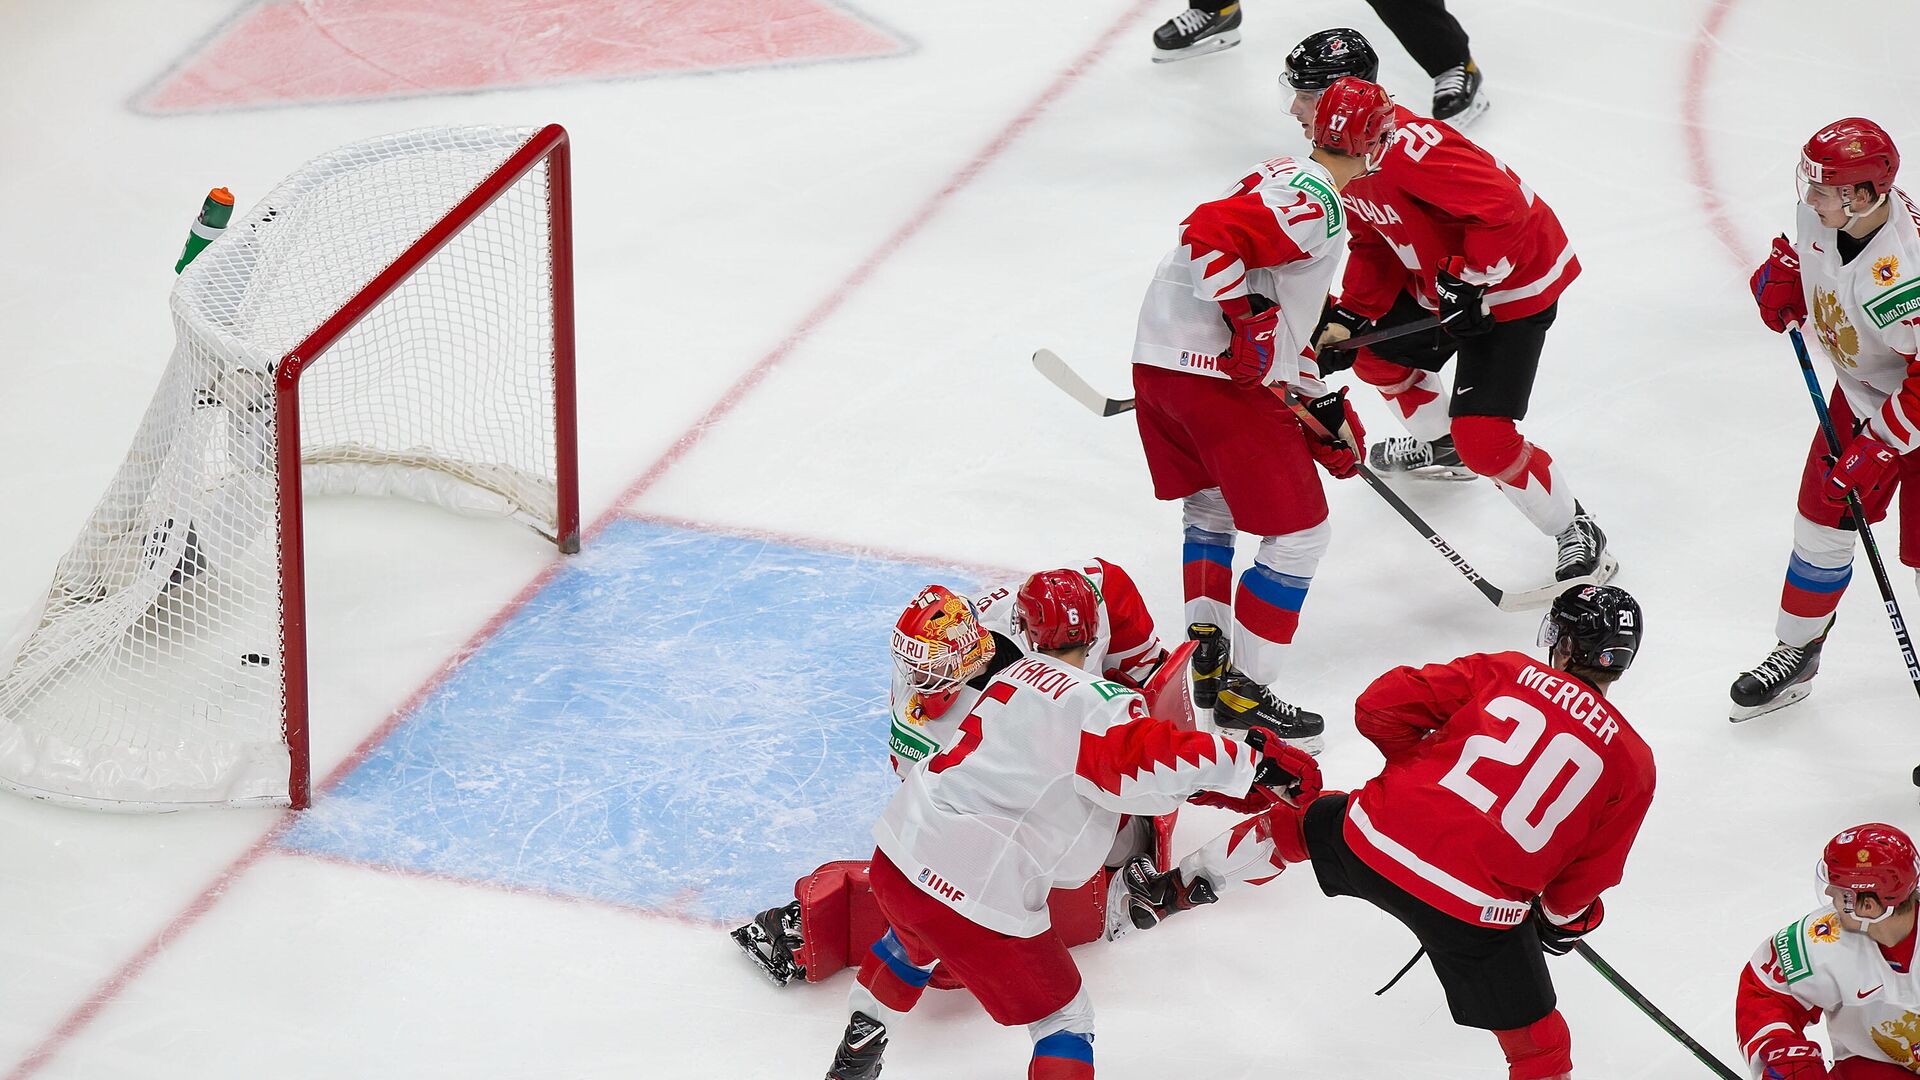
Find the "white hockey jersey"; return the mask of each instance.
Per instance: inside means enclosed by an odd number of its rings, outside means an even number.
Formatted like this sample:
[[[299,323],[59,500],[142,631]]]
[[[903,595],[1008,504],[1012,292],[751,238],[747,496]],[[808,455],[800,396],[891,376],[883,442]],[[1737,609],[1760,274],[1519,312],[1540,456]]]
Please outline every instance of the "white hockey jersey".
[[[1274,338],[1275,362],[1266,382],[1292,384],[1310,398],[1325,392],[1309,339],[1321,313],[1347,240],[1345,212],[1330,173],[1313,161],[1284,157],[1267,160],[1217,200],[1200,205],[1180,226],[1180,245],[1163,257],[1141,304],[1132,362],[1227,379],[1218,356],[1232,341],[1218,301],[1256,293],[1278,304],[1281,316]]]
[[[1139,693],[1042,654],[1031,654],[995,675],[947,748],[910,772],[872,830],[879,848],[921,889],[980,926],[1013,936],[1030,937],[1049,928],[1047,896],[1055,886],[1078,886],[1099,870],[1114,841],[1121,814],[1163,815],[1203,788],[1241,797],[1251,787],[1256,755],[1244,745],[1217,735],[1188,731],[1149,716]]]
[[[1130,578],[1120,566],[1092,557],[1076,567],[1092,583],[1097,600],[1096,633],[1085,664],[1086,670],[1141,683],[1164,653],[1143,598]],[[914,690],[896,670],[891,682],[889,753],[895,771],[902,777],[917,763],[935,753],[950,740],[953,731],[978,700],[985,678],[946,694],[927,695]],[[989,589],[972,600],[983,628],[1019,643],[1011,628],[1013,597],[1021,582],[1016,581]]]
[[[1909,962],[1899,971],[1867,933],[1842,929],[1832,907],[1819,909],[1788,925],[1758,948],[1742,975],[1736,1003],[1736,1026],[1744,1054],[1756,1080],[1763,1072],[1756,1055],[1770,1037],[1802,1037],[1806,1026],[1823,1017],[1835,1058],[1862,1057],[1915,1070],[1920,1048],[1920,980]]]
[[[1867,419],[1874,435],[1902,454],[1920,449],[1920,374],[1910,370],[1920,343],[1920,210],[1897,186],[1888,194],[1889,219],[1853,259],[1843,265],[1835,240],[1837,230],[1821,226],[1816,213],[1803,203],[1798,207],[1796,244],[1811,336],[1818,339],[1834,367],[1839,385],[1856,416]]]

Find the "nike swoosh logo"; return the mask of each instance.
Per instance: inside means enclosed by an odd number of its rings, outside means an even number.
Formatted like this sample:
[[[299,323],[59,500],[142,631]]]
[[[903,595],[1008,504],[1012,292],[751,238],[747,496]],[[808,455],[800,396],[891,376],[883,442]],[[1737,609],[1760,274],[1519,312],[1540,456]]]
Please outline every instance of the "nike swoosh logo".
[[[858,1051],[865,1048],[883,1033],[884,1028],[875,1028],[864,1037],[854,1041],[850,1041],[848,1045],[851,1050]]]
[[[1470,386],[1457,386],[1455,390],[1455,394],[1463,394],[1471,391],[1474,388]]]
[[[1816,242],[1810,244],[1811,248],[1816,251],[1824,252],[1824,249]]]
[[[1869,990],[1856,992],[1857,999],[1865,999],[1884,987],[1883,983]]]

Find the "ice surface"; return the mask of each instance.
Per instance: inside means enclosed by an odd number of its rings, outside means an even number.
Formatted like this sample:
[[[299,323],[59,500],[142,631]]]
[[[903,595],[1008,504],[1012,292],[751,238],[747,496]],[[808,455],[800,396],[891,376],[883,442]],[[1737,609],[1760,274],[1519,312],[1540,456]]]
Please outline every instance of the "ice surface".
[[[1174,10],[1135,0],[1059,4],[863,2],[856,13],[912,49],[875,59],[346,104],[155,116],[133,106],[238,14],[230,1],[79,2],[0,9],[9,258],[0,269],[0,503],[11,526],[0,565],[0,633],[25,611],[122,455],[171,345],[164,298],[187,223],[209,186],[231,185],[244,206],[321,149],[430,122],[566,123],[576,141],[584,506],[705,522],[710,533],[782,533],[793,550],[864,546],[922,561],[1029,567],[1097,552],[1129,568],[1166,627],[1179,617],[1178,513],[1151,500],[1129,423],[1091,419],[1028,370],[1032,349],[1051,346],[1116,394],[1143,283],[1186,212],[1263,157],[1302,149],[1273,81],[1285,51],[1308,31],[1350,23],[1380,44],[1387,87],[1418,107],[1427,82],[1357,0],[1251,0],[1242,47],[1186,64],[1149,65],[1148,33]],[[1880,5],[1841,26],[1833,12],[1750,0],[1626,0],[1606,5],[1493,0],[1458,4],[1495,103],[1471,134],[1519,171],[1562,215],[1587,270],[1563,302],[1524,429],[1553,453],[1613,539],[1650,622],[1647,652],[1615,700],[1656,749],[1662,788],[1596,947],[1694,1034],[1731,1057],[1731,986],[1750,949],[1813,902],[1808,870],[1820,842],[1843,825],[1877,818],[1914,828],[1920,715],[1863,570],[1806,703],[1735,729],[1725,722],[1727,682],[1768,648],[1799,461],[1814,426],[1790,351],[1753,318],[1744,277],[1790,216],[1795,148],[1823,121],[1863,113],[1920,147],[1912,6]],[[839,1032],[844,982],[774,991],[704,922],[569,898],[594,891],[527,887],[502,847],[472,847],[474,866],[424,869],[395,855],[401,824],[424,806],[386,789],[387,869],[258,845],[279,820],[268,812],[125,819],[0,800],[0,1067],[17,1077],[818,1076]],[[1493,1039],[1452,1026],[1432,977],[1418,970],[1384,999],[1369,996],[1413,949],[1387,918],[1291,875],[1260,892],[1079,956],[1099,1010],[1102,1076],[1502,1077]],[[513,643],[479,634],[554,557],[522,530],[388,501],[324,499],[309,511],[317,775],[328,775],[424,685],[509,687],[473,669]],[[1336,539],[1306,606],[1286,690],[1330,717],[1328,778],[1353,786],[1378,767],[1343,710],[1388,665],[1530,643],[1532,621],[1492,610],[1361,486],[1331,488]],[[1554,963],[1581,1076],[1689,1077],[1702,1068],[1576,961]],[[960,996],[938,995],[896,1033],[889,1077],[1019,1075],[1027,1050]],[[1501,585],[1544,578],[1552,554],[1484,484],[1407,489],[1407,497]],[[343,817],[366,792],[350,785],[291,840]],[[462,770],[531,769],[540,758],[483,761],[466,748]],[[817,720],[854,690],[794,695]],[[1362,392],[1369,427],[1390,434],[1394,421]],[[1181,837],[1192,843],[1223,819],[1195,813]],[[1895,569],[1901,600],[1920,611],[1910,573]],[[674,5],[624,2],[623,11],[668,17]],[[590,836],[581,859],[614,849]]]

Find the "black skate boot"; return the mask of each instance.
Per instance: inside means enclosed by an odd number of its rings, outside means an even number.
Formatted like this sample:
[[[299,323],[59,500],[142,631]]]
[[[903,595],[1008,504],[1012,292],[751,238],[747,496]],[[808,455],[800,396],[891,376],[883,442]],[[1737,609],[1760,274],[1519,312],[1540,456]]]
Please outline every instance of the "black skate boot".
[[[1197,906],[1216,902],[1217,894],[1209,881],[1202,876],[1183,888],[1177,868],[1161,874],[1150,855],[1138,854],[1129,859],[1120,872],[1125,883],[1129,917],[1135,929],[1148,930],[1170,915]]]
[[[1273,729],[1286,742],[1310,754],[1318,755],[1323,747],[1324,721],[1322,716],[1278,699],[1271,691],[1236,668],[1230,667],[1221,682],[1217,707],[1214,715],[1216,726],[1225,729],[1242,731],[1256,724]]]
[[[1619,564],[1608,551],[1605,534],[1576,501],[1574,520],[1555,538],[1558,546],[1556,580],[1590,579],[1595,584],[1605,584],[1617,570]]]
[[[1489,102],[1483,88],[1483,77],[1476,64],[1470,59],[1463,64],[1448,69],[1435,78],[1432,105],[1432,116],[1457,128],[1465,127],[1485,111]]]
[[[1229,642],[1220,626],[1209,623],[1191,623],[1188,628],[1188,639],[1199,642],[1191,657],[1193,703],[1196,709],[1211,710],[1216,707],[1221,680],[1228,668]]]
[[[852,1015],[825,1080],[875,1080],[881,1073],[882,1057],[887,1041],[886,1030],[883,1023],[868,1016],[864,1013],[856,1011]]]
[[[1225,50],[1239,44],[1242,16],[1237,2],[1225,5],[1218,13],[1190,8],[1157,28],[1153,35],[1155,64],[1191,58]]]
[[[783,986],[795,980],[805,978],[805,969],[797,962],[795,952],[803,946],[799,901],[795,900],[784,906],[763,911],[746,925],[731,931],[730,935],[756,964],[778,985]]]
[[[1368,463],[1373,472],[1381,474],[1406,473],[1429,479],[1448,480],[1473,480],[1476,474],[1464,465],[1455,447],[1452,436],[1448,434],[1430,443],[1413,436],[1395,436],[1374,444],[1369,450]]]
[[[1824,633],[1802,648],[1779,643],[1756,668],[1742,673],[1731,686],[1730,695],[1733,703],[1729,720],[1738,723],[1784,707],[1802,699],[1810,692],[1810,682],[1818,670],[1820,654],[1825,637]]]

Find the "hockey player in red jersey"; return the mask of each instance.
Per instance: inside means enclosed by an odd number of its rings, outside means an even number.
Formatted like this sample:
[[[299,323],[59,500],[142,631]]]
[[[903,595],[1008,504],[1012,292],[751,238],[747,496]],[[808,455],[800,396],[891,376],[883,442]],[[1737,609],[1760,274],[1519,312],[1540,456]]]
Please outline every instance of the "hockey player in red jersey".
[[[1318,133],[1311,159],[1273,158],[1237,182],[1222,198],[1198,206],[1181,225],[1181,245],[1162,258],[1142,305],[1132,357],[1138,428],[1156,498],[1183,502],[1183,577],[1190,636],[1231,624],[1233,669],[1222,682],[1218,721],[1268,724],[1290,740],[1318,740],[1325,720],[1284,700],[1274,691],[1316,569],[1331,536],[1327,505],[1314,462],[1339,479],[1354,476],[1366,433],[1344,397],[1327,393],[1310,340],[1348,232],[1338,190],[1366,170],[1391,110],[1382,92],[1355,104],[1352,126]],[[1253,564],[1235,580],[1232,569],[1237,531],[1262,537]],[[1335,437],[1309,434],[1295,412],[1301,404],[1332,419],[1318,426]]]
[[[1376,679],[1355,702],[1356,726],[1387,759],[1383,771],[1352,794],[1327,794],[1301,812],[1281,803],[1203,847],[1173,871],[1184,888],[1205,877],[1218,893],[1277,873],[1284,864],[1310,860],[1325,894],[1363,898],[1407,925],[1428,953],[1457,1024],[1493,1031],[1508,1061],[1510,1080],[1540,1080],[1571,1075],[1571,1039],[1541,953],[1563,954],[1603,920],[1602,892],[1617,883],[1654,791],[1652,752],[1605,696],[1637,654],[1643,628],[1640,609],[1630,595],[1613,586],[1578,586],[1560,595],[1542,622],[1543,662],[1517,652],[1469,655],[1445,664],[1397,668]]]
[[[1375,443],[1368,463],[1377,470],[1487,476],[1536,528],[1557,542],[1556,578],[1605,582],[1614,570],[1604,534],[1573,496],[1564,470],[1545,450],[1522,437],[1515,422],[1525,417],[1547,331],[1556,317],[1558,298],[1581,270],[1553,209],[1507,167],[1443,122],[1394,106],[1391,143],[1372,171],[1345,186],[1340,194],[1350,217],[1349,257],[1337,299],[1330,303],[1314,343],[1319,349],[1356,334],[1441,315],[1445,325],[1345,353],[1357,377],[1377,387],[1411,434]],[[1288,84],[1294,91],[1292,113],[1311,134],[1322,123],[1323,97],[1344,78],[1372,79],[1371,50],[1357,31],[1326,31],[1353,39],[1309,68],[1289,57]],[[1455,388],[1450,392],[1438,370],[1456,357]]]
[[[1779,238],[1750,282],[1764,323],[1776,333],[1812,321],[1808,337],[1818,339],[1836,377],[1828,409],[1844,448],[1836,465],[1820,430],[1815,430],[1801,475],[1791,552],[1776,620],[1777,645],[1758,666],[1741,674],[1731,686],[1731,719],[1739,722],[1792,703],[1807,695],[1832,618],[1850,581],[1856,533],[1844,500],[1854,490],[1872,521],[1883,519],[1897,492],[1901,504],[1899,558],[1907,566],[1920,568],[1920,368],[1913,367],[1920,341],[1920,209],[1893,183],[1899,167],[1899,153],[1887,133],[1874,122],[1856,116],[1824,126],[1804,146],[1800,161],[1795,243]]]
[[[1093,1076],[1093,1012],[1076,967],[1051,923],[1044,898],[1051,887],[1078,884],[1099,868],[1123,814],[1160,814],[1203,789],[1242,798],[1254,783],[1291,791],[1303,801],[1318,790],[1318,771],[1311,757],[1264,729],[1252,729],[1246,742],[1188,730],[1150,716],[1138,692],[1084,670],[1097,605],[1091,587],[1078,575],[1039,574],[1027,580],[1016,597],[1015,623],[1032,652],[994,676],[948,746],[910,773],[874,828],[871,887],[890,928],[871,946],[850,996],[850,1017],[828,1080],[869,1080],[879,1074],[889,1021],[912,1008],[937,968],[951,968],[998,1023],[1027,1027],[1032,1040],[1029,1080],[1082,1080]]]
[[[1013,626],[1014,594],[1021,582],[991,588],[971,601],[937,585],[923,589],[898,617],[893,636],[894,670],[890,693],[889,760],[900,777],[948,743],[993,676],[1024,655]],[[800,979],[816,983],[853,964],[884,924],[872,900],[866,859],[827,862],[795,883],[793,900],[762,912],[730,935],[778,986]],[[1098,557],[1042,574],[1084,577],[1096,600],[1086,668],[1146,693],[1151,708],[1158,709],[1163,687],[1185,686],[1185,672],[1166,669],[1172,656],[1160,642],[1145,601],[1124,568]],[[1057,890],[1049,900],[1055,926],[1068,947],[1117,936],[1134,928],[1118,868],[1137,853],[1155,867],[1166,865],[1176,813],[1127,820],[1104,867],[1083,884]]]
[[[1907,834],[1887,824],[1867,823],[1842,831],[1825,846],[1816,875],[1826,903],[1764,941],[1740,976],[1734,1019],[1742,1050],[1756,1080],[1899,1080],[1912,1077],[1920,1020],[1912,1009],[1920,997],[1920,977],[1914,970],[1916,883],[1920,881],[1920,857]],[[1831,1068],[1806,1031],[1824,1015],[1835,1058]]]

